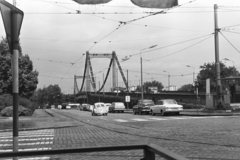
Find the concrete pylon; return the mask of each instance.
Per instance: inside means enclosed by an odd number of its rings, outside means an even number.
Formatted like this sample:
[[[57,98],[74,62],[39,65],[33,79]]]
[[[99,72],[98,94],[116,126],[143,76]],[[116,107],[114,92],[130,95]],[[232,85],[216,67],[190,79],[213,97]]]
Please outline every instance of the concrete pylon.
[[[116,63],[116,59],[115,58],[116,54],[114,50],[112,53],[112,61],[113,59],[112,64],[112,87],[115,88],[117,87],[117,74]]]
[[[86,90],[87,92],[91,92],[91,88],[90,83],[91,82],[89,76],[90,78],[90,66],[89,62],[90,58],[89,56],[89,52],[87,50],[86,55],[87,62],[86,73],[85,77],[86,85]]]

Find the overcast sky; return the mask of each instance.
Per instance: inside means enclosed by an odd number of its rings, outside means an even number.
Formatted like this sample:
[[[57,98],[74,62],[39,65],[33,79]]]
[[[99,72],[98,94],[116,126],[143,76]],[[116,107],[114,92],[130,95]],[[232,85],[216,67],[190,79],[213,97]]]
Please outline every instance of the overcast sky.
[[[189,84],[193,82],[193,70],[197,75],[200,66],[206,63],[215,61],[214,40],[214,36],[210,34],[214,33],[214,4],[219,4],[218,15],[218,23],[223,35],[219,34],[220,52],[220,60],[227,58],[233,61],[225,61],[227,66],[232,66],[234,61],[235,68],[240,69],[240,55],[239,51],[240,31],[240,0],[179,0],[180,7],[176,7],[166,11],[166,14],[160,14],[140,19],[124,25],[120,23],[147,16],[149,12],[157,12],[163,9],[148,9],[140,8],[134,5],[128,0],[113,0],[109,3],[100,5],[80,5],[70,0],[17,0],[17,7],[25,13],[20,36],[23,54],[28,54],[33,62],[35,68],[39,73],[39,81],[38,88],[46,87],[51,84],[58,84],[64,93],[73,93],[74,79],[74,75],[83,76],[86,50],[92,53],[111,53],[115,51],[120,61],[126,56],[131,59],[121,63],[124,73],[128,70],[129,74],[129,84],[132,86],[139,85],[140,75],[140,51],[142,50],[144,81],[156,80],[162,82],[163,86],[168,86],[168,74],[170,74],[170,85],[174,85],[180,87],[185,84]],[[97,84],[102,83],[103,77],[106,74],[110,59],[92,59],[93,71],[97,79]],[[0,21],[0,36],[5,38],[5,32],[2,20]],[[105,90],[109,90],[111,83],[111,77],[109,77]],[[119,73],[119,86],[124,86]],[[154,45],[158,46],[151,49],[144,49]],[[82,80],[78,79],[78,86],[81,86]],[[83,14],[75,14],[78,9]],[[11,4],[12,0],[8,0]]]

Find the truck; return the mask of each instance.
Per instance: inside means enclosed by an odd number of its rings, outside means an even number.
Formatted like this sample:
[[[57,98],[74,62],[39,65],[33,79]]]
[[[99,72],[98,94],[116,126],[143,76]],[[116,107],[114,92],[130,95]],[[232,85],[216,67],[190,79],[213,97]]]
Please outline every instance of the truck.
[[[150,107],[155,105],[153,100],[149,99],[144,99],[142,100],[138,100],[138,101],[137,105],[134,105],[133,108],[133,114],[135,115],[137,114],[142,115],[144,113],[149,114],[151,110]]]

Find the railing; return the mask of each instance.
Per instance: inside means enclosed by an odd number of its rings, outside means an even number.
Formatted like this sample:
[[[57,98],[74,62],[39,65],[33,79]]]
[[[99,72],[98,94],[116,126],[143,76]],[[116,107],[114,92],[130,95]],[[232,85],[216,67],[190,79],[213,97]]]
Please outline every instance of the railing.
[[[0,153],[0,160],[1,158],[14,157],[20,157],[46,155],[55,155],[71,153],[77,153],[96,152],[117,151],[130,150],[136,150],[143,149],[143,158],[140,160],[155,160],[155,158],[156,154],[168,160],[188,160],[188,159],[181,156],[168,150],[161,147],[157,145],[153,144],[148,144],[150,145],[133,145],[115,146],[99,147],[83,148],[67,149],[53,150],[33,151],[10,152],[8,152]]]

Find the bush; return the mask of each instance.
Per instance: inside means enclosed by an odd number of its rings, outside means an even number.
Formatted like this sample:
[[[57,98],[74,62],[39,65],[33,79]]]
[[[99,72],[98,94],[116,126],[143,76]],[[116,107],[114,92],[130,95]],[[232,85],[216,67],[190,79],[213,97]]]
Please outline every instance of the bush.
[[[0,98],[0,112],[5,108],[11,106],[13,106],[13,102],[12,102],[13,100],[12,95],[8,94],[3,94],[5,95],[1,95]],[[30,110],[31,113],[33,113],[37,106],[35,103],[25,98],[19,97],[19,111],[22,106],[26,109]],[[25,112],[24,110],[23,112]],[[26,112],[28,112],[27,110]]]
[[[191,103],[187,103],[179,102],[179,104],[183,106],[183,109],[201,109],[205,108],[205,105]]]
[[[19,116],[31,116],[32,114],[31,110],[22,106],[19,106],[18,115]],[[7,107],[5,107],[1,112],[1,114],[2,116],[11,117],[13,116],[13,107],[11,106]]]

